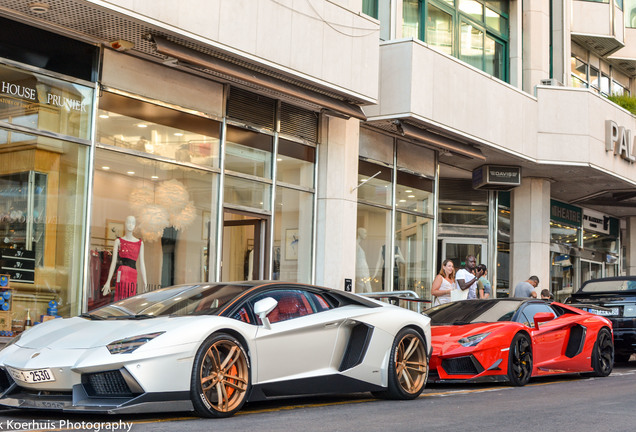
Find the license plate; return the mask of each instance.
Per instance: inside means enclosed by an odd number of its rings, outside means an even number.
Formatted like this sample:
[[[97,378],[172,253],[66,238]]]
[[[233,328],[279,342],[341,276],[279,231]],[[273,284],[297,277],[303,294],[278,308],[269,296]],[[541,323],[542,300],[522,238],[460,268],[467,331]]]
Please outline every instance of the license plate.
[[[32,383],[49,382],[56,381],[50,369],[25,370],[21,370],[12,368],[7,368],[9,372],[13,379],[27,383]]]
[[[615,307],[614,308],[610,308],[610,310],[603,310],[591,308],[588,309],[588,313],[589,312],[593,314],[604,316],[610,316],[619,315],[619,308]]]

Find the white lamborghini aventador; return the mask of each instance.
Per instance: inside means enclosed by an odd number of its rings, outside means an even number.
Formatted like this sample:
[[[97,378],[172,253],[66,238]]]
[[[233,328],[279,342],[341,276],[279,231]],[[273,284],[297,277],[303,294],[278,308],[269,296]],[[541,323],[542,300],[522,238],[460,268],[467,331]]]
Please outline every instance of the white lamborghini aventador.
[[[308,285],[277,282],[246,282],[242,283],[181,285],[138,295],[77,317],[47,321],[23,333],[0,352],[0,405],[14,408],[117,413],[193,410],[201,416],[222,417],[233,415],[246,402],[286,396],[370,391],[379,398],[414,399],[421,393],[427,381],[431,331],[428,317],[408,310],[345,292]]]

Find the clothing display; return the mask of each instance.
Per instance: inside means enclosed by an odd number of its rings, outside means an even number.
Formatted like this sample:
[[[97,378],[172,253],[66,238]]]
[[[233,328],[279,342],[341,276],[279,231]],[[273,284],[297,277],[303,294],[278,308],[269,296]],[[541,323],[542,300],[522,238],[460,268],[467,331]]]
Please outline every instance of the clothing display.
[[[141,240],[133,241],[129,241],[119,237],[119,245],[118,258],[122,261],[117,271],[116,285],[115,302],[135,295],[137,291],[137,274],[136,263],[142,242]]]

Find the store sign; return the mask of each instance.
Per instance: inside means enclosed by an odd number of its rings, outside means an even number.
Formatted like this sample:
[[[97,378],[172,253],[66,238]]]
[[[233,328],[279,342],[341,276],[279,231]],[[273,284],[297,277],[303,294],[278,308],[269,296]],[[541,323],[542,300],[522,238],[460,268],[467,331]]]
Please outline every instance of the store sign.
[[[514,166],[506,166],[484,165],[472,171],[473,189],[500,190],[509,190],[521,184],[521,168]]]
[[[10,123],[21,121],[25,118],[29,118],[28,126],[64,135],[85,139],[90,139],[90,127],[93,97],[93,89],[89,87],[54,78],[44,75],[7,66],[0,65],[0,119],[4,119]]]
[[[11,282],[34,283],[35,267],[35,252],[19,249],[0,249],[0,260],[2,273],[8,274]]]
[[[583,215],[582,209],[571,205],[553,200],[551,200],[550,208],[551,218],[552,221],[563,223],[576,227],[580,227],[582,225]]]
[[[610,225],[611,217],[602,213],[595,211],[587,209],[583,209],[583,228],[586,230],[597,232],[599,233],[610,234]]]
[[[622,126],[611,120],[606,120],[606,127],[605,148],[606,152],[612,151],[614,155],[622,158],[630,163],[636,162],[636,142],[632,136],[632,131]]]

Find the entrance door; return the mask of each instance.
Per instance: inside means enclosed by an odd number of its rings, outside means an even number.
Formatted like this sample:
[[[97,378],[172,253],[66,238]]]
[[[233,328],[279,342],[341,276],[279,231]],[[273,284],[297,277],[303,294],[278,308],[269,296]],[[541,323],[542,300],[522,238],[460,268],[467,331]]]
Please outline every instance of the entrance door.
[[[599,278],[603,276],[603,263],[583,260],[581,260],[581,283],[587,281],[591,279]]]
[[[466,262],[465,261],[466,256],[471,255],[475,256],[477,264],[478,265],[482,263],[486,264],[487,258],[487,239],[461,238],[447,238],[442,240],[441,255],[439,255],[439,261],[436,273],[441,266],[441,262],[447,259],[451,259],[453,262],[456,270],[457,270],[465,266]]]
[[[221,281],[224,282],[267,279],[268,275],[266,263],[267,251],[270,250],[266,247],[267,237],[268,220],[261,215],[225,210],[224,215],[223,244],[221,271]]]

